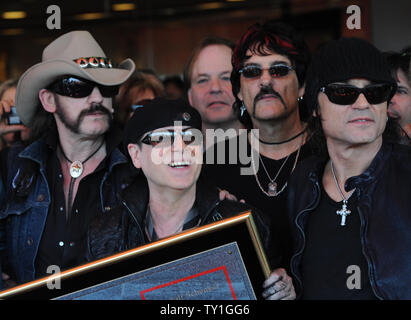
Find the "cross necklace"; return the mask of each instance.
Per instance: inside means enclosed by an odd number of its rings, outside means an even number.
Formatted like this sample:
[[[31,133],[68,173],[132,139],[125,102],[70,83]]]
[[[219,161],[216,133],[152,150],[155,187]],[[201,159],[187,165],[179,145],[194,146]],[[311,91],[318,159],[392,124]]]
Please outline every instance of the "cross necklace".
[[[351,212],[351,211],[347,209],[347,204],[348,200],[351,196],[354,193],[355,189],[352,191],[350,195],[346,198],[344,196],[341,189],[340,189],[335,173],[332,160],[330,160],[332,174],[336,185],[339,192],[343,200],[342,208],[341,209],[336,211],[336,214],[341,216],[341,221],[340,225],[343,226],[345,226],[346,220],[346,216],[348,216]]]

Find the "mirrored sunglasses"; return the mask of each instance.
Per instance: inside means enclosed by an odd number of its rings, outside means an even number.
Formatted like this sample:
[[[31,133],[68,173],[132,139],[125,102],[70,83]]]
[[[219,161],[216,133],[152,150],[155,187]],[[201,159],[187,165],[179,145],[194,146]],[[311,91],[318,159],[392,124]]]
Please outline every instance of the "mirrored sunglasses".
[[[275,64],[277,65],[273,65],[268,68],[261,68],[260,66],[256,65],[247,65],[240,69],[239,72],[241,74],[246,78],[256,78],[261,76],[264,70],[268,70],[269,74],[274,78],[278,78],[283,77],[289,74],[294,68],[288,65],[284,64]]]
[[[189,128],[188,129],[178,132],[172,130],[151,132],[141,139],[141,142],[145,144],[150,145],[154,147],[158,145],[161,146],[170,146],[174,144],[177,135],[181,135],[183,140],[186,145],[192,144],[194,145],[198,145],[202,143],[202,136],[200,131],[196,130],[195,131]]]
[[[115,96],[119,90],[119,86],[104,86],[91,81],[70,76],[61,78],[52,83],[48,88],[55,93],[64,96],[75,98],[83,98],[89,96],[92,92],[95,87],[99,87],[98,88],[102,96],[107,98]]]
[[[396,90],[396,86],[394,84],[384,83],[369,85],[363,88],[359,88],[355,86],[342,84],[330,84],[324,87],[320,88],[320,91],[326,94],[330,102],[341,105],[350,105],[355,103],[361,93],[366,97],[367,101],[371,104],[378,104],[382,103],[391,99]]]

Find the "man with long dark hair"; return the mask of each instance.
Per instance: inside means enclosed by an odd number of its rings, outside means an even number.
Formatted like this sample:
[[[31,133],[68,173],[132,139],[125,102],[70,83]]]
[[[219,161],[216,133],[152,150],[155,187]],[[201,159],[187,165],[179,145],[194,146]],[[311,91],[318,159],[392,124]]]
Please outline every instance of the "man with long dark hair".
[[[23,283],[47,275],[48,266],[58,266],[61,270],[76,266],[87,261],[90,244],[87,237],[88,228],[98,212],[108,213],[117,203],[116,194],[123,184],[121,177],[122,168],[129,168],[127,158],[117,149],[122,137],[111,131],[113,107],[112,100],[118,91],[118,87],[127,80],[134,70],[134,62],[128,59],[117,65],[106,55],[88,31],[72,31],[61,36],[44,48],[42,61],[28,69],[19,79],[16,95],[16,110],[23,123],[29,127],[35,128],[32,133],[39,138],[26,147],[19,146],[8,151],[8,174],[4,178],[7,195],[6,204],[0,214],[1,223],[8,222],[0,234],[0,241],[5,242],[5,255],[0,251],[3,269],[16,283]]]
[[[323,140],[324,151],[322,156],[316,156],[303,162],[295,171],[290,181],[288,207],[294,242],[294,252],[291,262],[292,276],[299,298],[306,299],[411,299],[411,263],[409,253],[411,249],[410,229],[411,225],[410,209],[411,179],[411,149],[406,146],[388,142],[383,137],[388,122],[387,109],[391,99],[396,91],[397,85],[381,52],[365,40],[354,38],[343,38],[329,42],[316,53],[308,70],[305,100],[313,117],[311,121],[315,136]]]
[[[273,244],[272,252],[279,259],[271,262],[273,268],[282,267],[288,268],[291,251],[291,242],[285,204],[289,176],[301,160],[312,153],[308,142],[310,136],[302,119],[305,114],[301,104],[304,91],[305,72],[310,56],[307,46],[301,34],[290,26],[273,21],[269,21],[263,24],[254,24],[239,39],[233,51],[231,80],[233,93],[235,98],[234,109],[240,120],[248,129],[237,137],[230,139],[206,151],[204,175],[221,188],[226,190],[261,210],[270,226],[270,231],[278,235],[281,241]],[[246,174],[243,168],[250,168]],[[224,150],[224,154],[220,155],[220,150]],[[245,164],[245,157],[250,160]]]

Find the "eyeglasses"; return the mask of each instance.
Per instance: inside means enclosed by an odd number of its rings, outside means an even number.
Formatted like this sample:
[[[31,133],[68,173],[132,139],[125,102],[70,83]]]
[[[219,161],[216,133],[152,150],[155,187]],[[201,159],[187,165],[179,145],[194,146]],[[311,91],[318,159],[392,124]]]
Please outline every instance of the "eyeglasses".
[[[363,88],[359,88],[355,86],[342,84],[330,84],[324,87],[320,88],[320,91],[326,94],[330,102],[341,105],[350,105],[354,103],[358,98],[361,93],[366,97],[367,101],[371,104],[379,104],[383,102],[388,101],[393,95],[396,89],[395,85],[387,83],[377,84],[369,85]]]
[[[247,65],[238,71],[246,78],[256,78],[261,76],[264,70],[268,70],[269,74],[274,78],[278,78],[283,77],[289,74],[294,68],[288,65],[284,64],[275,64],[277,65],[273,65],[268,68],[261,68],[260,66],[256,65]]]
[[[74,77],[69,76],[57,80],[51,84],[48,88],[52,91],[60,95],[75,98],[83,98],[89,96],[92,92],[95,87],[99,87],[98,88],[100,92],[103,97],[112,97],[119,93],[119,86],[104,86],[91,81]]]
[[[178,132],[172,130],[152,132],[146,135],[141,141],[143,143],[154,147],[158,145],[161,146],[169,146],[173,145],[176,138],[178,134],[180,134],[185,144],[188,145],[190,144],[197,145],[201,144],[202,140],[201,132],[196,134],[190,127],[188,129]]]

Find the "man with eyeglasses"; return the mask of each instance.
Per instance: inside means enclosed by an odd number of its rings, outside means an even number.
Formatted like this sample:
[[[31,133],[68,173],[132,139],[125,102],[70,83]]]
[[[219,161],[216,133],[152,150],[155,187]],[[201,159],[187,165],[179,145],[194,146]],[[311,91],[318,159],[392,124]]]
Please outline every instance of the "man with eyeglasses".
[[[111,127],[113,108],[112,98],[117,94],[119,86],[127,80],[134,71],[134,62],[128,59],[117,65],[108,57],[88,31],[74,31],[62,35],[47,46],[43,51],[42,62],[31,67],[20,78],[17,89],[16,98],[17,113],[24,124],[32,128],[32,143],[26,147],[11,148],[8,153],[8,175],[3,177],[7,191],[6,204],[0,213],[0,220],[5,226],[0,235],[0,241],[5,241],[6,251],[2,256],[3,271],[15,282],[22,283],[47,275],[49,266],[57,266],[62,270],[73,267],[88,261],[89,251],[92,247],[87,236],[89,227],[98,214],[110,214],[111,209],[119,204],[116,195],[122,187],[124,177],[130,176],[128,160],[117,148],[122,136]]]
[[[272,244],[271,253],[278,258],[271,262],[273,268],[283,267],[288,269],[291,252],[291,242],[285,206],[289,176],[301,160],[311,154],[311,149],[308,143],[309,135],[302,117],[303,108],[301,98],[304,92],[305,72],[310,56],[308,49],[301,35],[290,26],[271,21],[261,24],[252,25],[238,41],[233,51],[231,81],[235,100],[234,107],[248,131],[237,138],[228,140],[224,143],[206,151],[205,159],[206,163],[205,175],[219,187],[226,190],[261,210],[269,224],[270,232],[279,236],[280,241]],[[242,170],[247,167],[251,168],[248,174],[243,174]],[[244,164],[244,152],[251,162]],[[225,150],[223,163],[220,152],[221,149]],[[211,153],[214,159],[208,159]],[[236,145],[237,149],[230,146]],[[233,162],[234,157],[238,162]]]
[[[411,149],[406,146],[387,142],[382,136],[386,127],[388,106],[397,86],[381,53],[367,41],[354,38],[343,38],[328,43],[317,52],[307,73],[305,99],[313,117],[310,124],[315,134],[312,139],[318,142],[319,149],[318,156],[306,160],[295,171],[290,181],[288,207],[294,242],[294,254],[291,261],[292,276],[300,299],[411,299],[411,262],[409,253],[411,249],[411,218],[410,214],[411,176]]]

